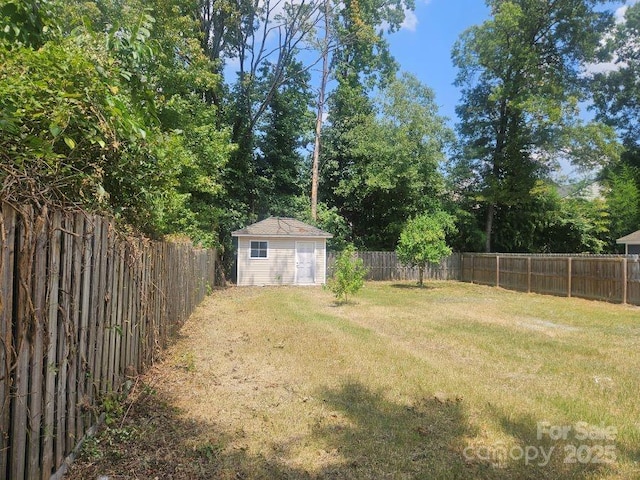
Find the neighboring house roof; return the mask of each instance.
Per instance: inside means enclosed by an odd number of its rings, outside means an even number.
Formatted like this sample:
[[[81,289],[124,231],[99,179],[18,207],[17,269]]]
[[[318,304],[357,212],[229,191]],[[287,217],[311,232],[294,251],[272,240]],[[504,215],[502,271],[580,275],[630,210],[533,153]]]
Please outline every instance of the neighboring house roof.
[[[582,180],[571,184],[557,186],[557,192],[561,198],[579,198],[592,201],[598,199],[603,199],[603,186],[598,181],[592,180]]]
[[[303,237],[326,238],[331,238],[334,236],[329,233],[295,219],[286,217],[269,217],[269,218],[232,232],[232,236],[287,237]]]
[[[621,238],[617,239],[617,243],[620,244],[640,244],[640,230],[637,231],[632,233]]]

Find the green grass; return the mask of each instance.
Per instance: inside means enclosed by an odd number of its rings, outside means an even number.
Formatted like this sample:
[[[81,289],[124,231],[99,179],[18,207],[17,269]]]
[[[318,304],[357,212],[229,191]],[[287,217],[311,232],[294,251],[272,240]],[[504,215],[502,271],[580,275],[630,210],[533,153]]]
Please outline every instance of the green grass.
[[[235,288],[216,292],[201,306],[182,331],[182,338],[171,349],[166,360],[146,379],[183,414],[172,420],[202,427],[188,440],[179,440],[174,448],[207,453],[206,445],[216,445],[215,454],[198,462],[202,477],[191,471],[191,478],[356,478],[495,479],[537,478],[612,479],[640,478],[640,380],[640,308],[549,296],[530,295],[463,283],[434,282],[421,289],[408,284],[368,283],[352,304],[336,305],[328,291],[312,288]],[[596,436],[609,427],[616,430],[615,438],[582,440],[576,427],[586,426]],[[537,437],[540,424],[570,430],[565,438]],[[539,457],[526,463],[519,452],[539,453],[551,451],[548,464]],[[189,355],[189,369],[183,368],[185,355]]]

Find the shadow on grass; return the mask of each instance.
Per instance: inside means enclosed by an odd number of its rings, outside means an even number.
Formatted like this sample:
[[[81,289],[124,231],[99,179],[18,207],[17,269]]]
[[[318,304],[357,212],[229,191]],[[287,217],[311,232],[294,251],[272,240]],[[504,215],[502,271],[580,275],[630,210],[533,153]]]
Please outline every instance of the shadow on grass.
[[[391,284],[391,287],[394,288],[406,290],[416,290],[425,291],[437,289],[438,288],[427,283],[420,285],[416,282],[417,283],[397,283]]]
[[[507,469],[518,472],[518,478],[532,479],[549,478],[583,479],[600,478],[615,472],[617,459],[620,452],[615,442],[603,438],[595,440],[586,439],[581,436],[593,426],[582,426],[569,422],[553,424],[544,419],[536,419],[532,417],[514,417],[496,409],[493,413],[504,431],[513,439],[513,443],[502,452],[506,454]]]
[[[360,304],[354,299],[349,298],[351,299],[343,300],[335,300],[329,305],[332,307],[353,306]]]
[[[316,400],[324,403],[322,417],[311,417],[311,438],[296,436],[284,442],[275,442],[269,446],[273,453],[268,456],[252,453],[241,445],[244,432],[224,433],[221,427],[211,423],[188,420],[160,394],[150,393],[140,394],[124,419],[107,428],[103,427],[96,441],[90,441],[70,471],[67,480],[76,480],[106,476],[110,478],[165,478],[178,480],[241,479],[361,479],[385,478],[454,479],[543,479],[569,478],[574,479],[598,478],[599,466],[564,464],[564,451],[554,456],[548,466],[526,465],[523,459],[499,458],[500,466],[493,465],[494,458],[480,458],[480,450],[469,450],[469,439],[482,438],[482,433],[471,427],[463,401],[429,398],[407,405],[390,402],[381,391],[373,391],[359,383],[348,383],[334,389],[325,389],[317,393]],[[536,439],[536,422],[530,419],[512,420],[496,411],[506,433],[515,439],[517,445],[523,448],[527,445],[552,446]],[[318,468],[310,471],[294,466],[299,450],[306,445],[323,445],[322,450],[310,452]]]
[[[383,392],[376,392],[359,383],[348,383],[339,388],[322,391],[318,395],[329,409],[329,415],[314,427],[313,434],[322,442],[334,448],[342,462],[326,469],[321,476],[332,478],[470,478],[463,457],[450,454],[461,448],[463,436],[471,434],[461,403],[454,401],[441,402],[434,399],[425,399],[411,405],[403,405],[388,401]]]

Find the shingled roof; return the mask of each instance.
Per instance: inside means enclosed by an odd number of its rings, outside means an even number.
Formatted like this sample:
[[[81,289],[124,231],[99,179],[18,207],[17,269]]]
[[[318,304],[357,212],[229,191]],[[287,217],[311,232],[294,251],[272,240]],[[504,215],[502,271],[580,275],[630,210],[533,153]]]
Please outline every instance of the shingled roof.
[[[639,230],[620,238],[616,240],[618,244],[640,244],[640,230]]]
[[[334,236],[329,233],[295,219],[286,217],[269,217],[269,218],[232,232],[232,236],[249,236],[272,237],[287,237],[291,236],[298,237],[332,238]]]

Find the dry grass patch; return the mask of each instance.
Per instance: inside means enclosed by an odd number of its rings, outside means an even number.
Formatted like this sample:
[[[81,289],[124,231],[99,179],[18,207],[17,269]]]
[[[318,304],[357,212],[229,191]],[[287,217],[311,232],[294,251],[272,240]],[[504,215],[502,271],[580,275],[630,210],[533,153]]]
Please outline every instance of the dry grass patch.
[[[135,432],[120,452],[118,462],[110,462],[109,435],[72,468],[71,479],[109,473],[117,478],[349,478],[532,478],[618,479],[640,477],[640,409],[637,399],[640,358],[640,320],[637,308],[588,301],[523,294],[461,283],[435,282],[420,290],[407,284],[369,283],[353,304],[336,305],[328,292],[313,288],[231,288],[213,293],[189,320],[163,362],[149,371],[123,427]],[[608,426],[616,429],[615,438],[582,439],[578,434],[585,425],[593,437]],[[564,438],[551,438],[547,430],[538,435],[543,421],[549,430],[571,428]]]

